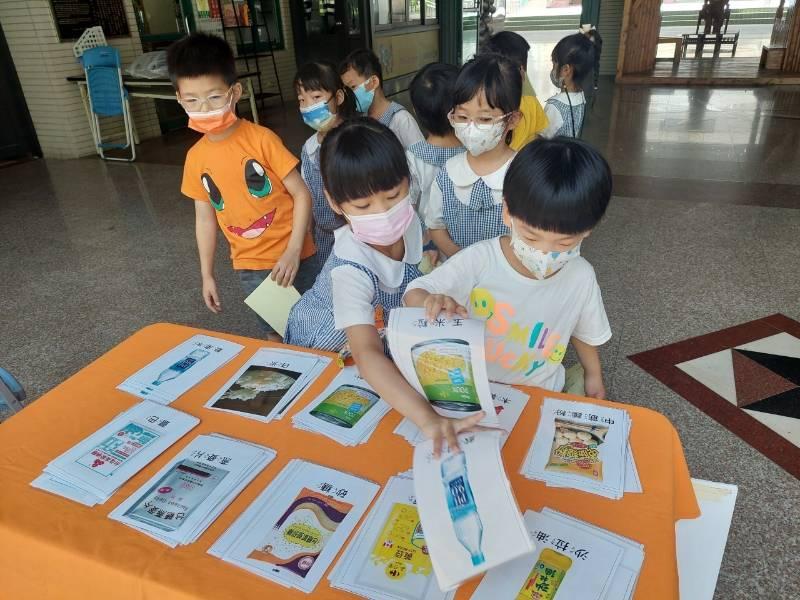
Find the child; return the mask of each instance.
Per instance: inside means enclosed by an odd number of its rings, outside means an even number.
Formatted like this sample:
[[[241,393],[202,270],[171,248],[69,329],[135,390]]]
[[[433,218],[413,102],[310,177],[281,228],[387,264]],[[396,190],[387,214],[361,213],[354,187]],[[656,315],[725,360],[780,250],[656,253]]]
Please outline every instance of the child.
[[[553,69],[550,76],[552,83],[562,91],[546,101],[544,110],[550,124],[540,135],[549,138],[559,136],[580,137],[584,120],[586,102],[582,86],[587,76],[593,71],[598,60],[598,49],[590,38],[580,32],[561,39],[556,45],[552,53]]]
[[[486,320],[486,358],[490,380],[504,383],[536,386],[560,392],[565,385],[565,371],[561,364],[569,341],[574,345],[584,372],[585,395],[603,399],[605,391],[597,348],[612,336],[593,268],[580,254],[580,245],[603,216],[610,200],[611,176],[608,165],[600,153],[583,141],[563,139],[536,140],[525,147],[514,159],[505,176],[503,218],[512,233],[472,245],[430,274],[411,283],[404,297],[406,306],[425,307],[429,319],[442,312]]]
[[[406,151],[412,175],[420,189],[420,199],[417,207],[418,213],[423,219],[427,209],[430,191],[437,174],[446,161],[456,155],[462,153],[466,150],[456,136],[448,118],[451,105],[454,86],[458,75],[458,67],[443,63],[431,63],[422,68],[412,80],[410,86],[410,98],[418,119],[427,134],[426,139],[412,144]],[[421,269],[427,273],[437,261],[437,251],[432,243],[426,249]]]
[[[457,447],[455,434],[476,424],[483,417],[482,413],[457,421],[440,417],[426,400],[409,385],[386,354],[376,324],[376,313],[386,318],[390,310],[398,306],[409,282],[420,275],[417,265],[422,253],[421,227],[410,201],[410,177],[405,153],[396,136],[385,126],[369,118],[357,118],[344,123],[328,134],[323,141],[320,154],[320,163],[325,192],[333,210],[345,218],[349,224],[336,230],[334,248],[315,284],[291,310],[287,326],[286,343],[328,350],[337,351],[347,342],[360,372],[381,397],[414,422],[429,437],[434,438],[438,454],[443,437]]]
[[[548,121],[543,109],[527,76],[527,63],[530,46],[524,37],[515,32],[507,31],[502,31],[491,36],[485,47],[486,51],[496,53],[506,57],[518,64],[523,78],[521,103],[519,108],[520,118],[518,125],[514,128],[510,146],[513,150],[518,151],[525,145],[531,141],[543,130],[547,127]]]
[[[366,49],[352,51],[342,62],[339,69],[343,82],[352,89],[356,97],[359,111],[377,120],[392,130],[405,148],[423,139],[423,135],[412,115],[400,104],[387,99],[382,89],[383,79],[382,68],[378,58],[374,53]]]
[[[453,108],[449,116],[457,137],[468,151],[448,160],[438,174],[431,188],[426,216],[426,224],[431,230],[431,239],[445,255],[452,256],[461,249],[474,243],[508,233],[502,218],[502,192],[505,173],[515,153],[507,144],[509,134],[518,122],[522,80],[519,70],[513,62],[497,54],[482,54],[468,61],[462,68],[456,81],[452,101]]]
[[[178,100],[189,116],[189,127],[205,134],[187,153],[181,192],[195,201],[196,235],[200,259],[203,298],[208,309],[217,314],[222,308],[213,269],[218,224],[230,244],[233,267],[238,273],[245,294],[249,294],[268,277],[284,287],[294,285],[301,293],[312,286],[315,275],[314,244],[308,231],[311,211],[311,195],[296,169],[297,161],[272,131],[237,117],[233,109],[242,94],[242,87],[237,81],[234,56],[228,44],[219,36],[197,33],[173,44],[168,51],[168,67]],[[270,339],[280,339],[268,324],[260,320]]]
[[[325,62],[310,62],[303,65],[296,74],[294,84],[304,122],[316,131],[304,144],[301,154],[301,170],[302,176],[312,195],[313,235],[316,247],[318,268],[321,269],[330,254],[334,240],[333,231],[345,224],[344,220],[332,210],[324,195],[319,163],[319,149],[326,134],[345,120],[357,115],[355,98],[353,92],[343,84],[340,77],[333,64]]]

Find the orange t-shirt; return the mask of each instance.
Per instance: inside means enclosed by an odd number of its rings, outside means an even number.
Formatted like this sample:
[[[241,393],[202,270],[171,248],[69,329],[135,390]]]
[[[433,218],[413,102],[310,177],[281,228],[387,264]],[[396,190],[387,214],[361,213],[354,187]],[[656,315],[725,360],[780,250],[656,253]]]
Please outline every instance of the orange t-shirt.
[[[242,119],[235,131],[223,141],[213,142],[205,136],[188,151],[185,164],[181,192],[194,200],[210,202],[215,209],[218,223],[230,245],[234,269],[271,269],[286,249],[292,229],[294,201],[283,182],[299,162],[273,131]],[[301,259],[314,254],[315,249],[310,232],[305,238]]]

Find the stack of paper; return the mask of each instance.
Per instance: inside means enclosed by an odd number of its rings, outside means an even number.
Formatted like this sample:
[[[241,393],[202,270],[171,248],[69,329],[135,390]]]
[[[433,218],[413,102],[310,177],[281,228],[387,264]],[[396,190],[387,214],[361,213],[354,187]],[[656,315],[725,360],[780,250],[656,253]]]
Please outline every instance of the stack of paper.
[[[466,417],[482,409],[487,414],[481,423],[488,426],[496,426],[498,422],[488,381],[484,349],[485,325],[483,321],[454,317],[450,319],[441,316],[432,321],[426,320],[424,308],[398,308],[391,311],[386,332],[386,337],[394,362],[409,384],[430,401],[434,409],[441,415],[454,418]]]
[[[142,487],[110,513],[109,517],[144,533],[172,547],[194,542],[261,470],[275,458],[275,451],[259,445],[217,434],[198,436]]]
[[[365,521],[341,558],[329,575],[331,586],[373,600],[450,600],[456,592],[444,592],[440,590],[433,574],[433,569],[417,509],[413,479],[410,474],[400,474],[389,479],[381,495]]]
[[[568,487],[614,499],[622,498],[624,492],[641,492],[641,486],[630,446],[628,442],[631,420],[626,410],[597,405],[546,398],[542,406],[539,424],[531,446],[521,469],[521,473],[528,478],[543,481],[554,487]]]
[[[378,485],[358,477],[294,458],[208,551],[212,555],[273,582],[309,593],[313,591],[378,491]]]
[[[224,365],[241,352],[243,346],[229,341],[205,335],[196,335],[162,355],[121,383],[117,388],[139,397],[152,400],[167,405]]]
[[[382,400],[360,375],[356,367],[345,367],[334,379],[321,395],[310,403],[293,417],[293,423],[296,428],[320,433],[346,446],[353,446],[364,443],[368,440],[378,423],[390,411],[390,406]]]
[[[501,446],[503,446],[523,411],[529,399],[528,395],[510,386],[490,382],[491,393],[494,406],[494,411],[498,419],[497,427],[501,429]],[[394,433],[401,436],[414,447],[427,439],[410,419],[405,418],[394,428]]]
[[[89,506],[103,503],[123,484],[199,423],[199,419],[171,408],[149,401],[143,401],[120,414],[103,427],[49,463],[44,469],[44,473],[30,484],[34,487],[45,490]]]
[[[330,358],[310,353],[285,349],[269,348],[260,348],[242,367],[205,405],[208,408],[232,413],[264,422],[282,418],[288,408],[331,362]]]
[[[438,458],[434,458],[431,440],[416,446],[414,454],[414,481],[419,513],[434,570],[441,590],[449,591],[464,581],[485,571],[530,552],[533,547],[504,470],[500,452],[500,434],[496,431],[481,431],[458,436],[462,452],[454,453],[449,449]]]
[[[528,510],[525,514],[525,524],[536,547],[533,552],[489,572],[472,595],[471,600],[496,600],[500,598],[579,598],[583,600],[628,600],[633,597],[644,558],[644,550],[641,544],[545,507],[540,513]]]

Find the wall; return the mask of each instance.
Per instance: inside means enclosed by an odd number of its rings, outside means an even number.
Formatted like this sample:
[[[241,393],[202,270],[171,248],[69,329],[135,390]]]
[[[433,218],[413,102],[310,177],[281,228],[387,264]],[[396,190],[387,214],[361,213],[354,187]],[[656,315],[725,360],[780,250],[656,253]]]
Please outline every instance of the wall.
[[[66,81],[65,76],[82,74],[82,70],[72,54],[72,41],[60,43],[48,0],[0,0],[0,18],[20,82],[44,156],[48,158],[73,158],[95,154],[94,144],[77,85]],[[136,128],[140,139],[161,135],[152,99],[133,99],[132,106]],[[131,37],[110,39],[109,44],[119,48],[124,63],[128,64],[142,51],[130,0],[125,1]],[[111,134],[120,131],[121,119],[103,118],[103,131]]]

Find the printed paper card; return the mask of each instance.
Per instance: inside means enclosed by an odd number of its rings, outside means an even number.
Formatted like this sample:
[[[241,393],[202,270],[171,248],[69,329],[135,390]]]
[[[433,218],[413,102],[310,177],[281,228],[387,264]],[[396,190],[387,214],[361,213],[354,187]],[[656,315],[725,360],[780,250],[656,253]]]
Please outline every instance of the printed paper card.
[[[390,312],[387,336],[393,359],[409,383],[421,394],[426,397],[440,414],[451,417],[462,417],[482,409],[487,413],[483,423],[495,425],[497,421],[488,381],[484,349],[485,322],[457,317],[449,319],[441,316],[431,321],[426,320],[424,309],[412,308],[397,308]]]
[[[578,598],[582,600],[599,600],[605,598],[611,581],[620,563],[623,551],[619,546],[570,523],[530,510],[525,513],[525,523],[531,539],[535,542],[535,549],[523,556],[496,569],[491,570],[483,579],[473,595],[471,600],[496,600],[500,598],[514,598],[524,600],[544,600]]]
[[[458,436],[462,452],[455,453],[448,449],[440,458],[433,458],[432,441],[417,445],[414,453],[414,477],[418,508],[433,564],[441,589],[447,590],[472,577],[528,552],[533,549],[501,461],[499,433],[495,431],[481,431]]]

